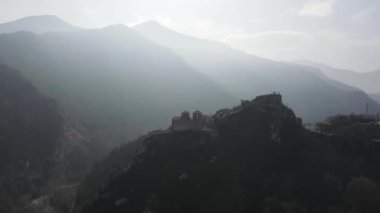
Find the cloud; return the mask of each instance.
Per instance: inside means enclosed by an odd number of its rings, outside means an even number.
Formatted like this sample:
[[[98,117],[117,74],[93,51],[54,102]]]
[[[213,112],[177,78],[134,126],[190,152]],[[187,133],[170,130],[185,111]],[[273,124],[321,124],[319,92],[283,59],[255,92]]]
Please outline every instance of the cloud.
[[[247,22],[251,24],[263,23],[266,22],[262,19],[249,19]]]
[[[304,16],[323,17],[330,15],[333,11],[333,8],[334,0],[310,0],[310,1],[303,5],[303,6],[299,12],[298,13],[299,15]]]
[[[355,23],[361,23],[370,21],[373,17],[371,16],[375,15],[378,10],[376,9],[378,8],[368,8],[368,9],[361,11],[357,13],[352,16],[351,21]]]
[[[334,14],[330,17],[329,21],[332,27],[336,30],[340,30],[345,32],[351,36],[357,38],[364,39],[362,40],[380,38],[380,30],[379,26],[380,14],[380,1],[376,0],[335,0],[334,9]]]

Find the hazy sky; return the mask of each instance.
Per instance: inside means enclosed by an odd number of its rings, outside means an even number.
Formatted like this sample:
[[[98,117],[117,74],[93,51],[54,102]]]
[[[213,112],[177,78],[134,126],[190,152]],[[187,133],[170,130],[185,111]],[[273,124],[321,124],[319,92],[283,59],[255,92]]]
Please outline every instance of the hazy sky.
[[[198,37],[222,41],[256,55],[277,60],[311,60],[342,68],[348,68],[363,72],[376,70],[380,69],[380,0],[0,0],[0,22],[6,22],[22,17],[32,15],[50,14],[58,16],[73,24],[84,27],[102,27],[110,24],[123,23],[131,25],[153,19],[175,30]]]

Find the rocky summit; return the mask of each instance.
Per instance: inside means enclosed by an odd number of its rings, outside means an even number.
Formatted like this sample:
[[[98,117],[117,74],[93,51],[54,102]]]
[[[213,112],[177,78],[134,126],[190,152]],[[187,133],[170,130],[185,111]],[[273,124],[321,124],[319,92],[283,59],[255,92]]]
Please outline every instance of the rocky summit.
[[[242,104],[231,109],[223,109],[211,116],[213,123],[205,128],[194,128],[180,129],[172,127],[166,130],[152,132],[113,151],[106,159],[95,166],[80,186],[73,212],[91,213],[98,212],[183,212],[187,213],[200,212],[338,212],[376,212],[380,210],[379,167],[380,145],[369,138],[359,146],[352,144],[346,134],[324,134],[306,130],[291,109],[283,105],[279,94],[271,94],[258,97],[251,101],[242,101]]]
[[[276,202],[280,204],[292,206],[293,199],[299,200],[301,204],[294,204],[294,208],[303,208],[310,204],[301,202],[308,190],[322,190],[317,184],[321,181],[317,176],[321,175],[314,167],[310,167],[306,158],[301,151],[307,143],[307,133],[303,128],[300,121],[290,109],[283,105],[279,93],[258,97],[252,101],[242,101],[242,105],[229,109],[219,110],[213,117],[213,127],[205,129],[193,128],[177,130],[172,128],[164,131],[155,131],[115,150],[102,162],[96,165],[81,185],[75,206],[74,212],[248,212],[264,209],[267,202]],[[298,188],[302,181],[305,187]],[[320,202],[325,202],[323,195]]]

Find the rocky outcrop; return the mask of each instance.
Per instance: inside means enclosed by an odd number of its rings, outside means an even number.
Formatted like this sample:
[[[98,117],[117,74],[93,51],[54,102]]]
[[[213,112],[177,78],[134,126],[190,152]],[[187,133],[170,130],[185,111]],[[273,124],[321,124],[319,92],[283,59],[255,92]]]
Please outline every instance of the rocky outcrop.
[[[219,111],[214,115],[214,126],[212,131],[194,129],[158,131],[145,136],[136,141],[127,144],[115,150],[103,161],[96,165],[80,185],[73,212],[77,213],[118,212],[183,212],[187,213],[204,212],[261,212],[265,213],[292,212],[376,212],[380,210],[379,170],[380,160],[380,145],[371,141],[364,143],[369,149],[353,149],[349,141],[343,138],[338,139],[307,131],[292,111],[281,103],[281,96],[260,96],[252,101],[244,101],[240,106]]]
[[[239,183],[239,176],[249,171],[250,163],[259,165],[263,162],[255,162],[252,155],[259,152],[257,148],[266,145],[272,154],[280,155],[281,150],[285,150],[285,144],[290,144],[302,136],[303,130],[297,121],[294,113],[279,102],[266,102],[259,98],[225,112],[223,119],[215,120],[213,131],[192,129],[157,132],[125,145],[114,151],[102,162],[94,167],[92,171],[86,178],[79,189],[74,212],[216,212],[221,211],[236,212],[235,205],[241,208],[248,208],[245,200],[241,200],[247,183]],[[295,150],[288,150],[284,155],[290,155]],[[272,135],[276,133],[276,139]],[[268,96],[268,100],[273,96]]]

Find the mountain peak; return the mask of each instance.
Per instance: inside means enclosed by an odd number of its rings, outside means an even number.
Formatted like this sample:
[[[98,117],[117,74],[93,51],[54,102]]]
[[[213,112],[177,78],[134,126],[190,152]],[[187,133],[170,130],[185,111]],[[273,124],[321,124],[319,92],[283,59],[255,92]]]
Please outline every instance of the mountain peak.
[[[64,21],[57,16],[48,14],[44,14],[46,15],[37,15],[24,17],[16,20],[14,21],[30,21],[45,20],[49,20],[62,21]]]
[[[163,27],[158,21],[154,20],[149,20],[151,21],[147,21],[137,25],[138,26],[142,26],[146,25],[151,26],[159,26]]]
[[[200,44],[204,47],[207,46],[207,47],[211,46],[221,48],[225,48],[224,44],[210,40],[205,39],[201,39],[194,37],[178,32],[163,25],[156,21],[152,20],[152,21],[145,22],[137,25],[133,27],[133,29],[152,41],[160,44],[164,46],[168,46],[172,48],[175,47],[188,48],[192,48],[196,45]]]
[[[137,25],[133,27],[136,30],[142,32],[158,33],[163,34],[167,34],[179,36],[185,36],[165,26],[154,20],[151,20]]]
[[[11,33],[21,31],[30,31],[36,33],[41,33],[53,31],[76,31],[81,29],[70,24],[58,17],[54,15],[37,15],[35,16],[30,16],[22,18],[6,23],[0,24],[0,33]]]
[[[137,33],[128,26],[123,24],[116,24],[114,25],[110,25],[105,27],[101,29],[100,30],[104,32],[111,33],[113,35],[119,35],[121,39],[127,35],[131,36],[132,35],[136,35]],[[137,37],[139,37],[138,35]]]
[[[103,28],[104,29],[113,29],[124,30],[128,29],[126,30],[131,30],[129,27],[123,24],[113,24],[115,25],[110,25]]]
[[[167,28],[165,27],[157,21],[155,20],[151,20],[149,21],[148,21],[138,24],[135,26],[134,26],[135,28],[142,27],[158,27]]]

